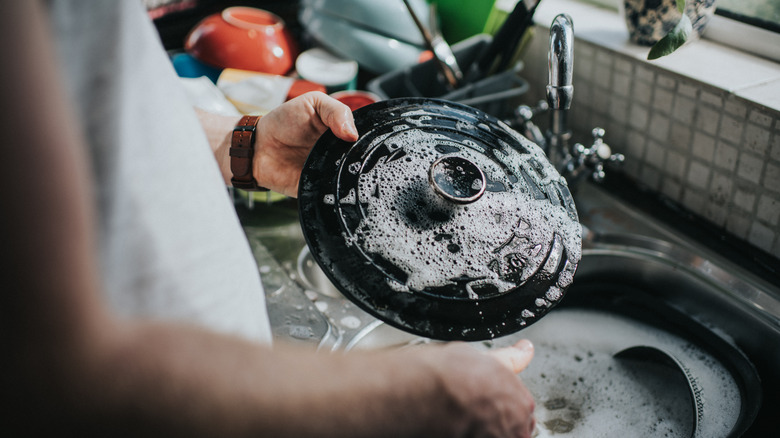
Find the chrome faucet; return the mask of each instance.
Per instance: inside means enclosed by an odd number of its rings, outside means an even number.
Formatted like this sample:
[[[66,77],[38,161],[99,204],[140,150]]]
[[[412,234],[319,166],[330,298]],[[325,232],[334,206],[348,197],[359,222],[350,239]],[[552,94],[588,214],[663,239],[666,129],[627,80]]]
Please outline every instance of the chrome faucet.
[[[569,147],[572,134],[567,127],[567,112],[571,107],[574,91],[573,83],[574,59],[573,46],[574,38],[572,18],[565,14],[560,14],[553,20],[550,30],[548,57],[548,84],[546,88],[546,101],[540,101],[534,109],[524,104],[515,109],[515,120],[507,121],[510,125],[519,129],[521,133],[539,145],[545,152],[549,160],[568,181],[572,190],[588,173],[597,182],[605,177],[604,163],[620,163],[624,161],[623,154],[613,154],[610,147],[603,140],[605,132],[601,127],[592,129],[593,143],[589,148],[577,143]],[[549,111],[549,126],[545,135],[532,120],[534,115]]]
[[[571,137],[571,132],[567,129],[566,118],[567,112],[571,106],[574,90],[572,83],[574,54],[573,53],[573,27],[571,18],[566,14],[556,16],[550,28],[550,32],[548,56],[548,84],[546,88],[546,95],[549,108],[550,120],[549,130],[547,136],[547,150],[548,158],[556,167],[564,162],[571,155],[568,151],[568,142]]]

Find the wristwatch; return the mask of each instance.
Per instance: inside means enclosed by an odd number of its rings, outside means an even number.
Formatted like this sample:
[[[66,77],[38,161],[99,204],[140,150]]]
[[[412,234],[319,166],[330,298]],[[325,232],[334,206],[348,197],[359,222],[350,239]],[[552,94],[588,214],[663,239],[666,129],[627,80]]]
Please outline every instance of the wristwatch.
[[[230,166],[232,174],[231,182],[233,187],[248,191],[267,191],[268,189],[258,186],[257,182],[253,176],[252,169],[256,128],[260,116],[243,116],[233,130],[231,141],[231,146],[229,151],[230,161]]]

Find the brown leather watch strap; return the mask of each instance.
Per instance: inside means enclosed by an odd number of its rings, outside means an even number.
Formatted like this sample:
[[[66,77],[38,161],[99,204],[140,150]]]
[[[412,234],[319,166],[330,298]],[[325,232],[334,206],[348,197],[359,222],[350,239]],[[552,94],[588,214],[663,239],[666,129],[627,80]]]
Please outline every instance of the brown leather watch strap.
[[[233,187],[249,191],[267,191],[268,189],[258,186],[252,172],[256,126],[260,116],[243,116],[232,132],[231,145],[229,152],[230,158],[230,166],[232,174],[231,182]]]

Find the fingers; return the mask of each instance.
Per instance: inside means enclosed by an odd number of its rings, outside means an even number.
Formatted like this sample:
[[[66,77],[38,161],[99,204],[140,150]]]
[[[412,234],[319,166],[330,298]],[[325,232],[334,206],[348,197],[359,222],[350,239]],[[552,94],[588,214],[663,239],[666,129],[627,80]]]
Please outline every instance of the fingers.
[[[528,365],[533,355],[533,346],[530,341],[523,340],[510,347],[491,350],[477,350],[474,345],[462,343],[448,343],[443,350],[426,350],[432,352],[443,351],[449,353],[437,359],[443,359],[435,369],[440,372],[447,389],[443,391],[437,390],[437,394],[451,394],[459,407],[457,411],[463,418],[465,422],[473,427],[472,431],[474,436],[506,437],[510,436],[528,438],[532,436],[534,429],[533,413],[535,405],[532,395],[519,378],[514,376]]]
[[[312,92],[305,95],[310,101],[315,110],[324,124],[333,131],[336,136],[343,140],[352,142],[357,140],[359,135],[355,126],[353,115],[349,107],[335,99],[321,92]]]
[[[492,356],[514,373],[516,374],[524,370],[529,364],[533,357],[534,351],[533,343],[525,339],[518,342],[513,346],[490,351],[488,354]]]

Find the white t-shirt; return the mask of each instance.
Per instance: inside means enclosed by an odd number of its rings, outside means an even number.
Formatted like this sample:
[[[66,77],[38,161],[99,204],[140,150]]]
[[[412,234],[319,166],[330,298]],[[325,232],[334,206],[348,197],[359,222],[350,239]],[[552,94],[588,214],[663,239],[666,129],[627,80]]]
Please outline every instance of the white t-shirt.
[[[83,126],[92,159],[99,224],[99,253],[106,300],[117,313],[124,316],[174,320],[198,324],[218,331],[235,334],[261,342],[270,342],[271,334],[258,270],[203,131],[140,0],[120,1],[52,0],[50,4],[51,22],[67,88]]]

